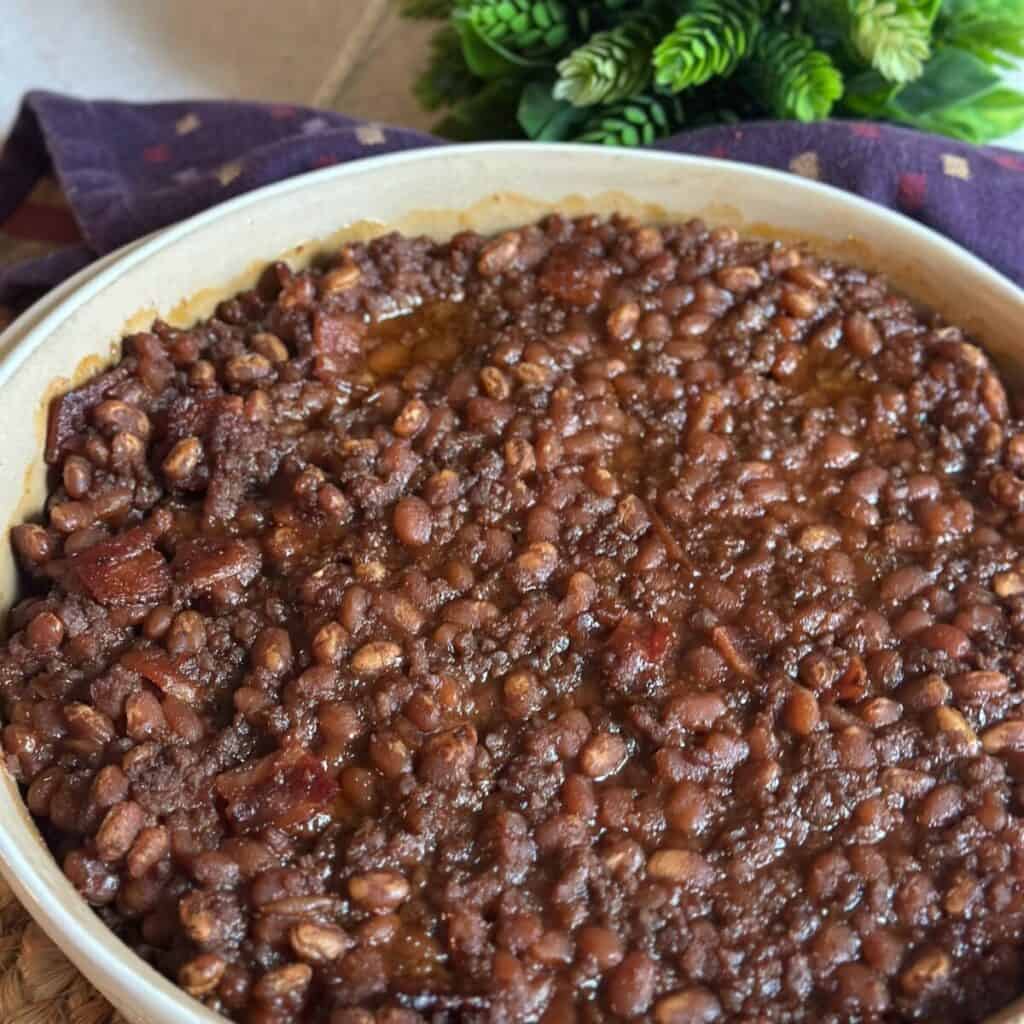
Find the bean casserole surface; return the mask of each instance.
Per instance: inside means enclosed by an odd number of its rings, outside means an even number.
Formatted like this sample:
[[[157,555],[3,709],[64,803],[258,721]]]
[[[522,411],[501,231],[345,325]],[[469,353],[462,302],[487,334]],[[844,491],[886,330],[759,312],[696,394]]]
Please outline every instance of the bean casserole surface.
[[[979,1021],[1024,989],[1024,560],[1024,427],[983,349],[867,272],[694,221],[654,228],[627,220],[553,217],[491,239],[465,232],[444,243],[393,235],[346,247],[299,273],[280,263],[189,330],[162,324],[125,339],[119,364],[52,405],[46,455],[55,475],[44,519],[12,530],[26,585],[0,656],[3,751],[52,850],[75,886],[123,940],[213,1009],[251,1024],[655,1021],[659,1024]]]

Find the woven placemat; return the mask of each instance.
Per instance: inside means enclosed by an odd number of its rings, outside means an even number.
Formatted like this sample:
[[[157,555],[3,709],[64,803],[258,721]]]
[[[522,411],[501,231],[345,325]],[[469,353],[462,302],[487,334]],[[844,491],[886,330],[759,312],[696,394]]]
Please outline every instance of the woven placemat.
[[[0,878],[0,1023],[5,1024],[125,1024],[124,1020],[84,978],[25,912],[6,883]]]

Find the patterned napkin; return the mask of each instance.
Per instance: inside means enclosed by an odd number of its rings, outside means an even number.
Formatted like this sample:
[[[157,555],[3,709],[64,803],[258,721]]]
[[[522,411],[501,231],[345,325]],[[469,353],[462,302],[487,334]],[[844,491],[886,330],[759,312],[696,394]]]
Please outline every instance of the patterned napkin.
[[[0,264],[0,304],[19,309],[99,256],[141,236],[244,192],[299,173],[368,156],[445,143],[424,133],[359,121],[339,114],[298,107],[236,102],[183,102],[152,104],[89,101],[45,92],[29,93],[0,157],[0,233],[20,241],[31,258]],[[892,126],[852,120],[807,124],[769,122],[710,127],[680,134],[655,144],[658,150],[718,157],[782,169],[843,188],[903,212],[940,231],[1024,286],[1024,155],[993,147],[977,147]]]

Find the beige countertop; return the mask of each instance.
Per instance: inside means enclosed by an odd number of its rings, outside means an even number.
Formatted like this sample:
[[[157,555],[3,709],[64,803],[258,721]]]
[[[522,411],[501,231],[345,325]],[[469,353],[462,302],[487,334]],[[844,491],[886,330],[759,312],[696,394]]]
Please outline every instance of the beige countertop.
[[[140,101],[191,98],[238,98],[326,106],[379,120],[425,125],[408,89],[422,59],[430,24],[401,22],[394,0],[96,0],[75,6],[73,29],[69,30],[68,0],[5,0],[0,5],[0,137],[13,119],[22,93],[35,87],[85,96]]]

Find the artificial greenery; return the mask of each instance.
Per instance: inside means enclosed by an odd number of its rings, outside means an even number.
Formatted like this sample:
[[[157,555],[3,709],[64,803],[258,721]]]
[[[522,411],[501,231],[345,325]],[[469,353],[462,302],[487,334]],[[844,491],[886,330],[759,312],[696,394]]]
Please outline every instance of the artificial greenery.
[[[677,93],[702,84],[714,77],[729,77],[752,50],[762,22],[762,5],[760,0],[690,0],[674,27],[656,47],[653,59],[657,84],[668,92]]]
[[[621,146],[643,145],[685,127],[761,117],[815,121],[837,115],[886,120],[975,142],[988,142],[1024,127],[1024,94],[1006,85],[1000,73],[1024,56],[1024,0],[588,0],[398,0],[405,16],[442,20],[415,93],[426,109],[446,112],[436,130],[457,140],[523,136],[545,141],[570,140]]]

